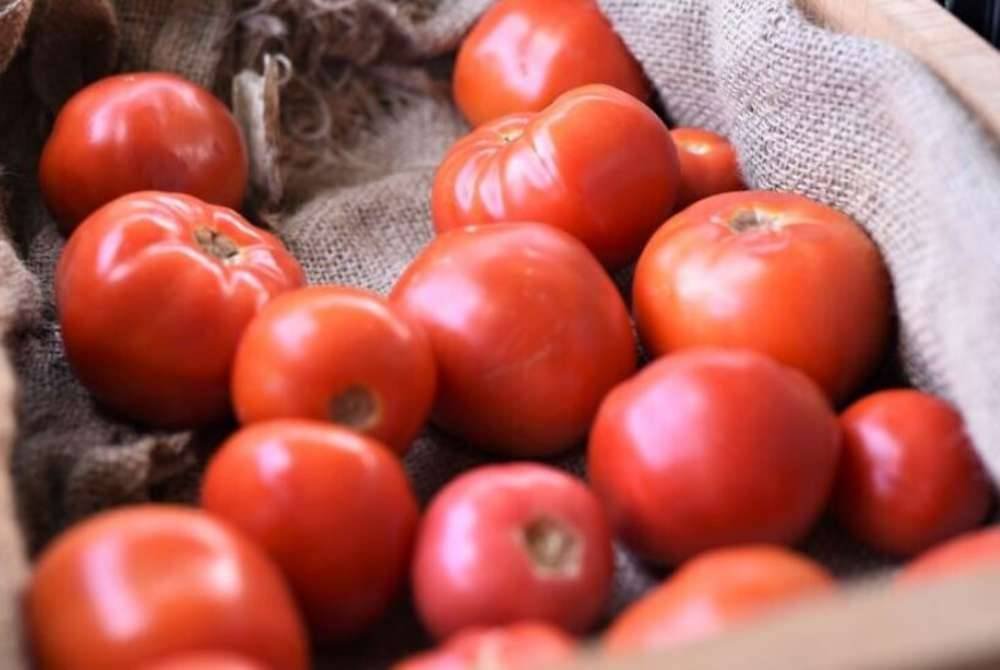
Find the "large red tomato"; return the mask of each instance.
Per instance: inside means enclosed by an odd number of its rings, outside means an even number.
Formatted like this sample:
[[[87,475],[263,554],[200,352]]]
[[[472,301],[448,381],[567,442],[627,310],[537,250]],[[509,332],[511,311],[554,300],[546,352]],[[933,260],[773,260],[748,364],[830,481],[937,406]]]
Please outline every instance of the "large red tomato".
[[[834,483],[841,438],[836,417],[817,386],[801,373],[749,350],[693,350],[660,359],[610,393],[602,404],[590,437],[587,468],[595,491],[602,498],[621,537],[642,555],[659,562],[678,563],[710,548],[756,542],[791,544],[806,535],[823,510]]]
[[[142,666],[142,670],[271,670],[256,662],[241,656],[217,653],[201,653],[195,652],[169,658],[163,661]]]
[[[942,400],[915,390],[890,390],[869,396],[852,405],[841,417],[845,438],[834,503],[837,518],[855,537],[886,553],[903,556],[913,555],[960,533],[970,530],[984,520],[991,506],[992,486],[964,428],[962,418],[956,410]]]
[[[678,182],[678,155],[665,125],[648,107],[629,95],[607,86],[593,85],[567,92],[542,113],[507,116],[480,128],[454,145],[437,171],[432,192],[432,218],[438,232],[468,225],[510,221],[535,221],[552,225],[578,237],[608,268],[619,268],[636,260],[643,246],[675,205]]]
[[[434,398],[436,370],[430,343],[419,326],[412,325],[379,296],[359,289],[335,286],[316,286],[286,293],[265,306],[247,328],[240,343],[233,368],[232,396],[237,416],[244,423],[277,418],[307,418],[332,421],[368,435],[390,446],[398,453],[404,453],[428,417]]]
[[[204,508],[240,529],[270,553],[286,575],[314,632],[324,639],[343,639],[360,633],[383,614],[396,593],[407,572],[418,515],[417,503],[398,458],[383,445],[343,428],[312,421],[286,420],[257,423],[245,428],[229,439],[211,461],[204,476],[201,499]]]
[[[309,666],[306,634],[289,592],[274,564],[255,546],[223,524],[200,511],[165,505],[146,505],[103,513],[70,529],[45,550],[37,564],[26,598],[26,624],[39,665],[46,670],[133,668],[184,653],[211,649],[243,656],[273,668],[304,670]]]
[[[574,88],[589,84],[607,84],[623,90],[640,99],[648,97],[649,89],[642,70],[593,0],[506,0],[495,4],[485,12],[460,47],[455,64],[454,93],[458,106],[471,124],[478,125],[512,113],[540,111],[562,94]]]
[[[793,194],[766,192],[745,192],[714,196],[676,215],[659,230],[645,249],[636,268],[633,290],[635,316],[641,338],[651,353],[658,355],[693,346],[747,347],[807,372],[835,401],[842,401],[859,386],[880,362],[890,334],[892,296],[888,276],[877,248],[853,221],[835,210]]]
[[[412,574],[415,605],[426,628],[440,640],[468,627],[505,625],[530,620],[553,624],[573,633],[585,633],[600,615],[610,592],[613,564],[610,530],[599,502],[582,482],[559,470],[538,464],[517,463],[482,467],[462,475],[446,486],[432,501],[419,531]]]
[[[992,527],[983,530],[967,533],[927,551],[908,564],[897,576],[897,582],[901,584],[921,583],[985,569],[1000,570],[1000,527]]]
[[[703,638],[795,602],[829,593],[834,589],[834,580],[821,566],[806,558],[781,548],[764,545],[755,545],[715,550],[704,553],[683,566],[662,585],[644,596],[617,618],[603,638],[607,650],[627,652],[657,650],[677,643]]]
[[[479,447],[515,456],[540,456],[565,450],[584,438],[604,394],[636,369],[635,343],[626,308],[614,284],[584,247],[566,234],[541,224],[499,224],[458,230],[436,238],[411,265],[394,288],[391,299],[408,317],[421,324],[430,338],[438,366],[438,392],[433,417],[440,426]]]
[[[97,210],[75,231],[60,256],[55,278],[55,294],[66,357],[79,378],[103,403],[135,420],[168,427],[181,427],[209,422],[228,414],[230,372],[239,337],[253,316],[272,296],[303,284],[304,276],[297,262],[274,236],[249,224],[236,213],[184,195],[147,192],[125,196]]]
[[[531,622],[521,622],[504,627],[466,629],[449,639],[437,649],[417,655],[393,666],[393,670],[539,670],[571,660],[576,652],[577,642],[559,629],[548,624]]]
[[[141,73],[108,77],[81,90],[64,105],[41,155],[39,180],[45,201],[67,235],[83,219],[104,204],[132,192],[152,190],[186,193],[211,203],[235,209],[241,204],[247,184],[248,164],[241,132],[227,108],[207,91],[179,77],[162,73]]]
[[[678,152],[680,169],[680,187],[677,206],[681,210],[693,203],[714,195],[745,189],[736,151],[726,138],[705,129],[684,127],[672,129],[671,135]]]

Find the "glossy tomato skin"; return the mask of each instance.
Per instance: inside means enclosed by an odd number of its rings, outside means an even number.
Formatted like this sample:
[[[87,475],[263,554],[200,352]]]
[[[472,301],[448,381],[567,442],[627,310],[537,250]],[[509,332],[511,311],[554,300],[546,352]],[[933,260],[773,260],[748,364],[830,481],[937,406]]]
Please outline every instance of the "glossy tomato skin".
[[[129,193],[152,190],[186,193],[214,204],[235,209],[240,206],[247,186],[248,164],[244,142],[237,123],[226,107],[208,91],[175,75],[162,73],[142,73],[113,76],[99,81],[78,92],[62,108],[41,156],[39,178],[44,201],[66,235],[81,221],[104,204]]]
[[[63,249],[56,271],[55,292],[59,322],[67,357],[78,378],[102,403],[134,420],[165,427],[187,427],[217,420],[229,413],[229,376],[239,337],[254,314],[275,295],[303,284],[304,277],[298,264],[276,237],[249,224],[234,211],[213,206],[187,195],[147,192],[128,195],[100,208],[79,227]]]
[[[621,538],[641,555],[658,562],[676,564],[708,549],[744,543],[791,544],[805,536],[824,509],[834,482],[841,437],[835,416],[819,389],[804,375],[752,351],[700,349],[669,356],[654,363],[610,393],[601,406],[590,437],[587,465],[592,487],[605,504]]]
[[[506,0],[495,4],[484,13],[462,44],[457,55],[454,76],[454,93],[457,105],[471,125],[477,126],[508,114],[541,111],[563,93],[583,85],[604,84],[616,87],[642,100],[649,97],[649,88],[641,68],[603,14],[594,0]]]
[[[923,553],[903,568],[897,575],[896,579],[899,584],[917,584],[983,570],[1000,568],[1000,527],[991,527],[985,529],[963,534]]]
[[[258,548],[228,526],[197,510],[166,505],[143,505],[103,513],[69,529],[44,551],[36,566],[26,598],[26,624],[39,666],[48,670],[95,670],[109,668],[134,668],[186,653],[211,649],[246,657],[269,667],[304,670],[309,666],[306,634],[290,594],[276,567]]]
[[[821,566],[806,558],[779,547],[764,545],[750,545],[709,551],[686,563],[664,583],[641,598],[617,618],[603,638],[604,647],[611,652],[651,651],[706,637],[793,603],[831,593],[835,587],[833,578]]]
[[[744,347],[762,352],[811,376],[836,403],[845,400],[875,370],[886,348],[891,330],[891,290],[888,275],[877,248],[852,220],[834,210],[794,194],[756,191],[718,195],[692,206],[670,219],[651,239],[637,264],[633,287],[633,307],[639,333],[647,349],[655,356],[695,346]]]
[[[879,392],[861,399],[846,410],[841,417],[845,440],[834,500],[834,508],[838,521],[857,538],[880,551],[897,556],[911,556],[977,526],[988,514],[992,501],[992,485],[965,430],[961,415],[945,401],[915,390],[899,389]]]
[[[608,268],[619,268],[635,261],[646,242],[675,205],[679,177],[677,153],[665,124],[645,105],[629,95],[604,85],[580,87],[562,96],[542,113],[506,116],[482,127],[455,143],[436,173],[432,194],[432,215],[436,230],[441,232],[469,225],[511,221],[534,221],[555,226],[579,238]]]
[[[325,640],[343,640],[361,633],[385,612],[406,576],[418,517],[417,503],[398,458],[386,446],[351,431],[325,423],[301,420],[282,420],[252,424],[230,438],[210,462],[202,482],[202,507],[243,531],[269,553],[286,576],[315,635]]]
[[[142,670],[270,670],[266,667],[256,662],[241,656],[219,653],[196,652],[180,655],[161,661],[142,666]]]
[[[435,650],[419,654],[393,666],[393,670],[480,670],[484,668],[494,668],[498,670],[537,670],[572,660],[578,646],[575,640],[559,629],[548,624],[531,622],[520,622],[504,627],[467,629],[455,635]]]
[[[405,272],[393,290],[390,301],[428,333],[438,366],[438,391],[432,418],[438,425],[477,447],[512,456],[537,457],[568,449],[584,438],[603,395],[635,370],[636,360],[634,336],[621,295],[601,267],[580,243],[558,230],[539,224],[499,224],[451,231],[435,239]]]
[[[683,127],[671,129],[671,135],[678,153],[680,169],[680,186],[676,209],[682,209],[700,200],[716,195],[746,189],[741,175],[738,157],[735,149],[726,138],[716,133],[700,128]]]
[[[449,483],[432,501],[419,530],[412,571],[414,601],[422,622],[437,639],[444,639],[467,627],[500,626],[527,620],[549,623],[575,634],[584,634],[600,615],[610,591],[613,568],[612,546],[609,527],[600,503],[582,482],[555,468],[527,462],[487,466],[468,472]]]
[[[303,418],[334,421],[383,442],[402,455],[427,420],[434,398],[437,373],[429,340],[418,325],[412,323],[378,295],[360,289],[338,286],[314,286],[283,294],[264,307],[247,328],[240,342],[233,369],[232,395],[237,417],[244,423],[281,418]]]

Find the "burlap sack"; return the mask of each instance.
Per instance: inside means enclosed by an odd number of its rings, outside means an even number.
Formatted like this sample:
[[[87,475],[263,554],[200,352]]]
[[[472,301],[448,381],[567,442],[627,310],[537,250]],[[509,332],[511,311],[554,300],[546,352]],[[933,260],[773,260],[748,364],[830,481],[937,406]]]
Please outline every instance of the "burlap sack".
[[[672,122],[712,127],[732,136],[752,186],[801,192],[845,210],[861,222],[884,250],[895,282],[903,363],[914,381],[955,401],[966,415],[973,437],[994,474],[1000,472],[1000,423],[989,411],[999,403],[1000,368],[990,326],[1000,318],[1000,268],[990,253],[1000,246],[994,220],[1000,212],[1000,158],[995,145],[940,83],[910,57],[880,44],[829,33],[812,25],[789,0],[602,0],[601,4],[654,83]],[[104,46],[119,45],[121,67],[178,71],[228,96],[234,74],[248,69],[235,86],[235,97],[254,151],[255,203],[265,206],[260,219],[275,227],[304,265],[311,281],[355,284],[384,292],[430,235],[428,193],[435,165],[450,143],[466,130],[447,97],[447,54],[489,0],[240,0],[119,0],[116,31],[104,0],[67,4],[49,0],[48,12],[69,5],[92,5],[89,18],[104,16]],[[0,103],[18,99],[18,123],[0,123],[0,134],[31,138],[15,153],[0,151],[0,164],[17,167],[2,183],[12,194],[11,222],[24,263],[7,263],[4,286],[41,285],[42,312],[17,307],[10,342],[20,384],[19,435],[14,451],[13,472],[25,534],[34,551],[66,524],[104,507],[147,499],[190,499],[206,454],[227,428],[203,434],[147,435],[101,414],[70,374],[61,353],[51,300],[51,273],[61,242],[34,192],[33,163],[49,110],[65,97],[58,82],[50,88],[37,82],[51,66],[52,50],[30,47],[19,54],[0,83]],[[322,667],[377,667],[425,642],[411,614],[402,605],[370,636],[349,648],[325,653]],[[455,474],[485,459],[430,432],[415,445],[405,462],[423,500]],[[805,546],[843,576],[870,570],[886,564],[824,525]],[[620,551],[618,581],[609,614],[661,577]],[[13,626],[4,626],[0,639],[0,667],[16,668]],[[0,2],[0,25],[25,25],[23,3]],[[7,542],[0,523],[0,556],[16,566],[20,550],[15,535]],[[28,44],[41,43],[54,19],[34,21]],[[0,581],[0,597],[11,603],[18,571]],[[580,473],[578,452],[558,462]],[[11,49],[0,29],[0,67]],[[276,55],[261,78],[267,52]],[[82,75],[96,76],[103,61]]]

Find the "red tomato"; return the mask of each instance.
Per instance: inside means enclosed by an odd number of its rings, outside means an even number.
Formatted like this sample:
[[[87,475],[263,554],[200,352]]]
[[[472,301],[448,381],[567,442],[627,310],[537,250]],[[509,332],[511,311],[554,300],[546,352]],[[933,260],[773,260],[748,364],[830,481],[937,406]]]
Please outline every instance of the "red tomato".
[[[1000,527],[992,527],[986,529],[964,534],[924,553],[906,566],[897,576],[897,582],[903,584],[919,583],[987,569],[1000,569]]]
[[[626,94],[607,86],[593,85],[567,92],[542,113],[507,116],[480,128],[454,144],[436,173],[432,194],[432,212],[435,228],[440,232],[473,224],[513,221],[535,221],[555,226],[577,237],[609,268],[619,268],[636,260],[641,249],[675,204],[678,182],[678,155],[665,125],[646,105]]]
[[[639,333],[648,350],[655,356],[693,346],[746,347],[765,353],[810,375],[836,402],[846,399],[877,366],[889,341],[892,297],[888,276],[877,248],[857,225],[843,214],[797,195],[767,192],[747,192],[719,195],[696,204],[669,220],[650,241],[637,264],[633,286],[634,308]]]
[[[497,3],[484,13],[460,47],[455,64],[454,91],[457,105],[471,124],[478,125],[512,113],[540,111],[562,94],[579,86],[601,83],[613,86],[641,99],[649,97],[649,88],[642,70],[593,0],[505,0]]]
[[[270,667],[295,670],[309,667],[306,635],[287,588],[278,571],[260,550],[227,526],[199,511],[167,505],[145,505],[106,512],[71,528],[46,549],[37,564],[26,599],[26,623],[40,667],[50,670],[132,668],[184,653],[211,649],[244,656]]]
[[[557,628],[544,623],[522,622],[505,627],[480,629],[468,629],[457,634],[435,650],[417,655],[394,666],[392,670],[486,670],[536,670],[550,667],[570,660],[574,657],[577,645],[573,639]]]
[[[300,419],[256,423],[238,432],[225,443],[207,467],[202,486],[203,508],[238,527],[270,553],[287,577],[314,632],[323,638],[337,640],[354,636],[375,622],[386,610],[407,572],[418,515],[417,503],[398,458],[383,445],[343,428]]]
[[[603,638],[605,648],[614,652],[650,651],[711,635],[794,602],[833,592],[834,580],[822,567],[807,558],[777,547],[755,545],[714,550],[704,553],[683,566],[663,584],[640,599],[619,616]]]
[[[414,261],[393,290],[391,300],[428,333],[438,366],[438,392],[433,418],[443,428],[480,447],[513,456],[536,457],[568,449],[584,438],[604,393],[633,372],[637,363],[634,339],[626,308],[615,286],[586,249],[570,236],[547,226],[535,224],[500,224],[459,230],[440,236]]]
[[[173,657],[163,661],[142,666],[142,670],[269,670],[263,666],[244,657],[217,653],[192,653]]]
[[[845,440],[834,500],[834,509],[841,524],[860,540],[881,551],[900,556],[912,555],[977,526],[988,515],[992,500],[992,485],[964,429],[962,417],[947,402],[915,390],[893,390],[873,394],[855,403],[841,417]]]
[[[238,340],[248,322],[265,303],[280,292],[300,286],[305,280],[298,264],[275,237],[249,224],[234,211],[209,205],[189,196],[149,192],[129,195],[108,204],[89,217],[72,236],[61,254],[55,277],[55,294],[63,341],[68,360],[79,378],[103,403],[133,419],[160,426],[181,427],[210,422],[228,414],[230,371]]]
[[[587,467],[595,492],[603,499],[622,538],[643,556],[661,562],[678,563],[708,549],[737,544],[759,542],[790,544],[802,538],[821,514],[834,484],[840,441],[837,419],[819,389],[804,375],[749,350],[694,350],[660,359],[610,393],[601,406],[590,437]]]
[[[41,156],[39,178],[44,201],[67,235],[78,223],[104,204],[129,193],[152,190],[186,193],[211,203],[235,209],[241,204],[247,184],[248,166],[243,139],[233,116],[211,93],[177,76],[159,73],[117,75],[97,82],[76,93],[62,108]]]
[[[415,605],[426,628],[440,640],[463,629],[478,626],[499,626],[530,619],[555,625],[573,633],[585,633],[600,615],[610,592],[613,564],[610,530],[599,502],[582,482],[559,470],[538,464],[517,463],[482,467],[462,475],[447,485],[432,501],[419,531],[413,566],[413,590]]]
[[[316,286],[287,293],[268,304],[248,326],[238,348],[233,370],[232,396],[237,415],[243,423],[279,418],[305,418],[334,421],[381,441],[403,454],[428,417],[434,397],[436,370],[429,341],[419,327],[414,327],[379,296],[359,289],[333,286]]]
[[[678,198],[678,209],[682,209],[696,202],[714,195],[745,189],[736,151],[726,138],[705,129],[684,127],[672,129],[671,135],[678,152],[680,171],[680,186]]]

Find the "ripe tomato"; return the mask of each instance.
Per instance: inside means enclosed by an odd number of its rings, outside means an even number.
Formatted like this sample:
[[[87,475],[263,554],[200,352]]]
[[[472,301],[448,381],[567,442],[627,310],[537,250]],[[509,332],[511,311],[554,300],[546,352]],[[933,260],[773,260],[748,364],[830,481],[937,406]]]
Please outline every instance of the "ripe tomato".
[[[635,343],[626,308],[613,282],[581,244],[558,230],[540,224],[500,224],[453,231],[434,240],[401,277],[390,298],[409,317],[421,324],[430,338],[438,366],[438,394],[432,418],[445,429],[482,448],[514,456],[537,457],[570,448],[585,436],[601,399],[610,388],[633,373],[636,363]]]
[[[187,652],[212,649],[241,655],[270,667],[297,670],[309,667],[305,632],[289,592],[278,571],[266,556],[240,534],[200,511],[167,505],[145,505],[106,512],[71,528],[44,551],[37,564],[26,599],[26,623],[40,667],[50,670],[105,668],[132,668]]]
[[[648,593],[619,616],[603,638],[605,648],[614,652],[649,651],[708,636],[796,601],[829,593],[834,589],[834,580],[821,566],[806,558],[781,548],[764,545],[753,545],[708,551],[685,564],[661,586]]]
[[[726,138],[710,131],[698,128],[683,127],[672,129],[671,135],[678,152],[680,171],[680,186],[677,207],[682,209],[696,202],[714,195],[745,189],[736,151]]]
[[[115,75],[92,84],[74,95],[61,110],[41,156],[39,178],[44,200],[66,234],[96,209],[120,196],[139,191],[155,190],[186,193],[211,203],[235,209],[241,204],[247,184],[248,164],[242,134],[228,109],[209,92],[177,76],[161,73]]]
[[[454,144],[437,171],[432,192],[432,212],[435,228],[440,232],[473,224],[513,221],[535,221],[555,226],[577,237],[609,268],[619,268],[636,260],[641,249],[675,204],[678,182],[678,155],[665,125],[648,107],[629,95],[607,86],[593,85],[567,92],[542,113],[507,116],[480,128]]]
[[[900,556],[913,555],[958,534],[972,529],[986,517],[992,503],[992,488],[988,477],[965,431],[961,416],[947,402],[915,390],[892,390],[873,394],[855,403],[840,417],[845,439],[834,499],[834,509],[841,524],[860,540],[881,551]]]
[[[414,600],[423,624],[439,640],[473,626],[499,626],[527,620],[549,623],[576,634],[585,633],[601,613],[610,592],[613,564],[610,530],[599,502],[582,482],[559,470],[538,464],[518,463],[481,467],[453,479],[432,501],[418,534],[412,574]]]
[[[993,527],[964,534],[932,549],[924,553],[907,565],[897,574],[897,582],[901,584],[916,584],[979,570],[1000,568],[1000,527]]]
[[[457,634],[435,650],[417,655],[394,666],[392,670],[483,670],[488,668],[495,670],[537,670],[568,661],[576,654],[576,642],[559,629],[547,624],[530,622],[519,622],[506,627],[467,629]]]
[[[66,356],[80,380],[105,404],[135,420],[168,427],[184,427],[213,421],[228,414],[230,371],[238,340],[248,322],[267,301],[282,291],[300,286],[305,281],[299,265],[275,237],[249,224],[236,213],[183,195],[150,192],[127,195],[99,209],[78,228],[62,251],[55,277],[55,295]]]
[[[244,423],[279,418],[306,418],[335,421],[385,443],[398,453],[404,453],[428,417],[434,398],[436,370],[430,343],[420,328],[411,324],[379,296],[359,289],[334,286],[317,286],[286,293],[264,307],[247,328],[240,343],[233,368],[232,396],[237,416]]]
[[[693,206],[669,220],[650,241],[637,264],[633,288],[635,317],[640,335],[649,352],[659,355],[691,346],[747,347],[807,372],[836,402],[846,399],[876,367],[886,347],[890,332],[891,292],[888,276],[877,248],[852,220],[832,209],[791,193],[745,192],[715,196]]]
[[[254,424],[239,431],[224,444],[207,467],[202,486],[203,508],[235,525],[270,553],[286,575],[314,632],[324,639],[340,640],[360,633],[382,615],[396,593],[408,567],[418,515],[417,503],[398,458],[383,445],[350,431],[328,424],[302,420],[282,420]]]
[[[454,76],[454,93],[457,105],[471,124],[478,125],[512,113],[541,111],[561,94],[580,86],[599,83],[613,86],[643,100],[649,96],[649,88],[641,68],[603,14],[594,0],[505,0],[494,5],[484,13],[462,44],[457,55]]]
[[[822,512],[834,484],[840,441],[837,419],[819,389],[805,375],[749,350],[704,350],[689,351],[660,359],[611,392],[601,406],[591,434],[588,455],[588,470],[594,490],[610,510],[612,520],[624,541],[647,558],[676,564],[709,549],[736,544],[758,542],[791,544],[804,536]]]
[[[199,653],[195,652],[174,657],[158,662],[142,666],[142,670],[270,670],[255,662],[241,656],[217,653]]]

